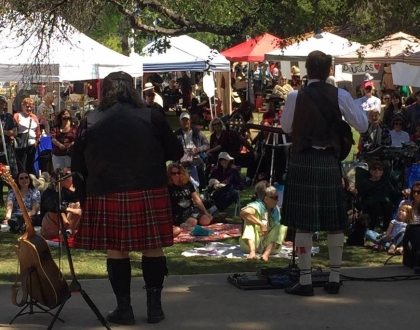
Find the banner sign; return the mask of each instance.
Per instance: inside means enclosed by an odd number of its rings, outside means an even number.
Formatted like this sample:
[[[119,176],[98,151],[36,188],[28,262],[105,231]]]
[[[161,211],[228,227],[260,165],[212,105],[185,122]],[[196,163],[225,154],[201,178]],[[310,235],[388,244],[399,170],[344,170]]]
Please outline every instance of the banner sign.
[[[379,69],[380,71],[381,64],[371,63],[364,63],[360,64],[342,64],[342,72],[344,73],[348,73],[354,75],[363,75],[366,73],[373,74],[378,73]]]

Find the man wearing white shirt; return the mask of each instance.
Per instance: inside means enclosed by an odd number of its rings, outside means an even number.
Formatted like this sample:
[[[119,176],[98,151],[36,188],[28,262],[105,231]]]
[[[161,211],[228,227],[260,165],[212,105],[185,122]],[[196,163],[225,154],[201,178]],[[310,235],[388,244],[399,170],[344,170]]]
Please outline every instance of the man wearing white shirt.
[[[362,107],[366,114],[371,110],[375,110],[381,113],[381,100],[373,95],[373,82],[371,81],[366,81],[364,84],[364,88],[365,96],[362,97],[356,100]]]
[[[308,55],[305,66],[309,80],[306,89],[292,91],[288,96],[280,121],[282,130],[287,133],[291,133],[293,141],[289,162],[282,209],[282,223],[297,229],[295,240],[299,263],[300,276],[299,283],[293,287],[285,289],[285,293],[303,296],[314,296],[311,273],[311,262],[312,232],[322,230],[327,232],[327,242],[330,260],[330,271],[329,280],[324,289],[330,294],[338,294],[340,287],[339,280],[344,237],[343,230],[349,227],[346,210],[345,192],[342,186],[342,176],[339,161],[330,132],[329,124],[321,111],[316,105],[310,94],[318,93],[325,106],[324,111],[329,112],[335,117],[344,116],[348,123],[360,132],[365,132],[368,127],[367,119],[360,106],[355,102],[347,91],[335,87],[325,82],[328,76],[332,62],[332,57],[319,51],[314,51]],[[310,93],[309,88],[314,89]]]
[[[392,124],[393,130],[390,131],[391,140],[392,142],[391,146],[396,147],[402,147],[402,144],[410,142],[410,138],[408,133],[407,132],[402,130],[403,122],[401,118],[397,117],[392,120]]]

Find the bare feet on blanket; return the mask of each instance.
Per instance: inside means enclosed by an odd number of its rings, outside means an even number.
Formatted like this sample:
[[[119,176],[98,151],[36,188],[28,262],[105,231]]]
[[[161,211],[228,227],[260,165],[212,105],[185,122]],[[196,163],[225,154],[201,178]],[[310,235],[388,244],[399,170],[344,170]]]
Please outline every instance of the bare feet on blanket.
[[[249,255],[247,257],[248,260],[257,259],[256,255],[254,254],[256,253],[249,253]]]
[[[268,261],[269,259],[269,253],[268,255],[265,253],[261,255],[261,260]]]

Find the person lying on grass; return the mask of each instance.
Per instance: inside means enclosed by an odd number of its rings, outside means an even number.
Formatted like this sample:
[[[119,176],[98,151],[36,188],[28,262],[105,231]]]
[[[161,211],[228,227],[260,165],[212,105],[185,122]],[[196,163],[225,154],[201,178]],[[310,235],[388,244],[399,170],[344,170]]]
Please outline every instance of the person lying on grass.
[[[248,255],[247,259],[256,259],[256,253],[261,253],[261,259],[267,261],[270,255],[278,253],[282,243],[287,227],[281,226],[280,221],[280,210],[277,205],[278,195],[276,188],[269,185],[267,181],[261,181],[254,187],[257,194],[257,200],[248,204],[239,214],[244,221],[244,228],[243,233],[239,240],[240,248]]]

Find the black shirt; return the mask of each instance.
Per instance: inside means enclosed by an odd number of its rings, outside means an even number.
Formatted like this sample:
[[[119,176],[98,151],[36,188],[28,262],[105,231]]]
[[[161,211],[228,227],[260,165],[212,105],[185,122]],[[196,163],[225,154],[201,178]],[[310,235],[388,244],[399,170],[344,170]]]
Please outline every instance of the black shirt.
[[[17,128],[17,124],[14,119],[12,114],[6,112],[0,115],[2,127],[3,127],[3,131],[8,130],[13,130],[16,126]],[[10,137],[5,135],[4,136],[6,145],[10,143]],[[1,142],[0,145],[0,150],[3,151],[3,146]]]
[[[190,195],[196,191],[192,183],[190,181],[183,186],[173,185],[169,185],[168,188],[172,207],[172,211],[174,218],[179,215],[193,206],[193,201]]]

